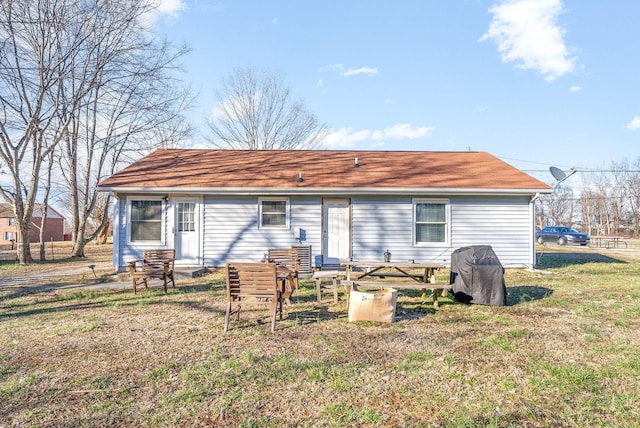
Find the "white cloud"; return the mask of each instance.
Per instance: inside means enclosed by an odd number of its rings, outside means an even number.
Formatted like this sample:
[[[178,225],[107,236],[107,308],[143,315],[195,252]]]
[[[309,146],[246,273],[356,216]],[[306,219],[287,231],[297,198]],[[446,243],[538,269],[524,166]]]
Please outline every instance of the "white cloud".
[[[478,41],[493,39],[497,44],[503,63],[515,63],[518,68],[535,70],[545,76],[546,80],[551,81],[566,74],[574,71],[576,59],[569,56],[568,50],[563,41],[565,30],[557,25],[557,18],[563,11],[563,5],[561,0],[507,0],[488,9],[494,15],[488,30]]]
[[[573,85],[569,88],[570,92],[578,92],[582,90],[582,87],[577,85]]]
[[[157,0],[154,2],[155,8],[143,17],[143,23],[148,26],[153,26],[158,19],[165,17],[174,18],[178,17],[180,12],[186,8],[186,4],[184,0]]]
[[[371,74],[373,75],[378,73],[378,69],[374,67],[369,67],[365,66],[357,68],[351,67],[347,68],[342,64],[334,64],[320,67],[318,71],[322,73],[331,72],[335,72],[345,77],[355,76],[361,74]]]
[[[356,143],[368,139],[372,133],[368,130],[353,131],[353,128],[342,128],[329,134],[325,139],[323,144],[328,147],[336,147],[343,148],[352,147]]]
[[[183,0],[159,0],[157,10],[160,15],[167,15],[173,17],[177,16],[179,12],[185,9],[186,5]]]
[[[362,74],[370,74],[374,75],[378,73],[378,69],[364,66],[365,67],[355,68],[350,68],[343,73],[343,76],[347,77]]]
[[[631,130],[634,131],[640,129],[640,116],[636,115],[626,127]]]
[[[329,134],[325,140],[324,145],[328,147],[339,148],[346,148],[353,147],[356,143],[369,140],[373,144],[378,147],[384,145],[384,140],[417,139],[431,136],[432,131],[436,128],[430,127],[414,127],[409,123],[401,123],[379,130],[360,130],[356,131],[349,127],[340,129]]]
[[[397,124],[387,128],[382,131],[374,131],[372,135],[374,140],[391,139],[415,139],[430,136],[434,128],[432,127],[412,127],[410,123],[404,123],[400,124]]]
[[[318,72],[322,73],[333,72],[337,72],[341,74],[344,72],[344,65],[342,64],[331,64],[333,65],[328,65],[320,67],[318,71]]]

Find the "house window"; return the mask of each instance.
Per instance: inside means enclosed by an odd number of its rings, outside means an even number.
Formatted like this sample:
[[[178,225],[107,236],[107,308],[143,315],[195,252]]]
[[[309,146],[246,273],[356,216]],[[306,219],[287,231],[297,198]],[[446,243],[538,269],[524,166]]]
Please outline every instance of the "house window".
[[[196,230],[196,225],[195,221],[196,215],[196,202],[177,202],[177,226],[178,232],[192,232]]]
[[[414,226],[415,241],[416,245],[438,243],[446,243],[448,240],[448,201],[442,200],[414,200],[414,210],[415,228]]]
[[[14,239],[14,237],[13,232],[4,232],[4,240],[6,241],[10,241]]]
[[[288,227],[289,221],[288,215],[289,211],[288,207],[289,203],[288,199],[268,198],[261,198],[259,201],[259,208],[260,228],[284,228]]]
[[[11,217],[9,218],[8,219],[8,225],[11,226],[15,226],[16,224],[16,219]]]
[[[163,201],[159,199],[157,200],[130,200],[130,242],[137,242],[144,241],[149,242],[157,241],[161,243],[163,234]]]

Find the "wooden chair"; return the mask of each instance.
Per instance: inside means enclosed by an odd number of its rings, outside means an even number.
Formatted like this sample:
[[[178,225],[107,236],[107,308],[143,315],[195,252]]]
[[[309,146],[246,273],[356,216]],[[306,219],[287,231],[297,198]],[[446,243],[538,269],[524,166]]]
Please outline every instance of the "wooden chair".
[[[238,321],[242,304],[253,304],[266,305],[272,313],[272,324],[271,331],[275,333],[276,314],[282,321],[282,308],[283,300],[277,277],[277,267],[275,263],[226,263],[227,304],[224,327],[224,332],[228,332],[229,321],[231,314],[236,312]]]
[[[276,248],[268,250],[266,262],[274,263],[281,267],[286,268],[290,273],[290,277],[292,281],[289,288],[284,291],[285,295],[282,297],[288,302],[290,301],[291,295],[299,286],[299,281],[300,259],[297,248],[291,247],[289,248]]]
[[[133,285],[134,294],[137,294],[137,285],[143,283],[148,289],[148,280],[154,278],[162,279],[164,292],[167,293],[167,287],[168,281],[171,281],[173,288],[175,288],[174,271],[175,253],[175,249],[155,249],[153,250],[145,250],[142,259],[133,260],[128,262],[128,267]]]

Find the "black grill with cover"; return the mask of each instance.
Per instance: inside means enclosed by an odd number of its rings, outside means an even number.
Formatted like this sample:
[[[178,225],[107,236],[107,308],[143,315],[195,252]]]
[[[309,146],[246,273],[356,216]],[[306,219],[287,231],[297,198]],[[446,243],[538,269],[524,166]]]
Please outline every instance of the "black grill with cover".
[[[468,304],[478,304],[496,306],[506,306],[506,289],[504,279],[504,269],[490,245],[479,245],[459,248],[452,253],[451,262],[450,284],[456,300]]]

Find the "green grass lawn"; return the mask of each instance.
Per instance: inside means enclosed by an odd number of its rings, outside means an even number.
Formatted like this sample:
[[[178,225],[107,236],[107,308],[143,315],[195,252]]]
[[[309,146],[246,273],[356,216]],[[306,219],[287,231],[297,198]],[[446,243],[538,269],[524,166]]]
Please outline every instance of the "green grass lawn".
[[[295,304],[285,307],[285,317],[272,335],[267,312],[249,307],[224,335],[224,276],[215,273],[196,280],[183,280],[165,296],[155,287],[134,296],[131,290],[33,292],[25,294],[9,287],[0,290],[0,426],[203,426],[264,427],[301,426],[457,426],[461,427],[510,426],[547,427],[640,426],[640,264],[594,251],[569,251],[543,254],[539,259],[540,271],[508,270],[505,276],[508,289],[508,307],[467,306],[442,298],[440,308],[422,304],[419,292],[400,292],[396,320],[394,324],[348,323],[345,302],[316,304],[312,282],[303,281]],[[449,275],[440,271],[438,279],[444,283]]]

